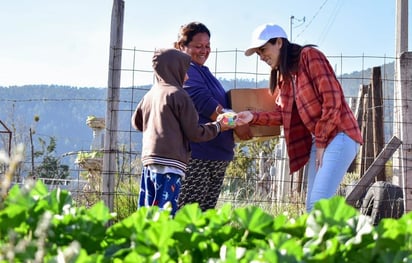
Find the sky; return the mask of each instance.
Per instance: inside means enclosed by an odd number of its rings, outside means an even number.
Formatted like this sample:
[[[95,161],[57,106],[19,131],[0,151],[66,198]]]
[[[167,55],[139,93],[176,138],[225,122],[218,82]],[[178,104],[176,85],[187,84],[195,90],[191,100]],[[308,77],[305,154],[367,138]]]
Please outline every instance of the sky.
[[[260,24],[271,22],[283,27],[292,41],[299,44],[315,44],[328,56],[360,56],[395,57],[395,28],[396,0],[290,0],[286,1],[272,0],[256,0],[252,1],[236,0],[210,0],[204,1],[182,0],[176,1],[146,0],[125,0],[123,35],[123,49],[152,51],[157,48],[171,47],[176,38],[180,26],[192,21],[201,21],[211,30],[211,50],[245,50],[249,44],[252,31]],[[107,87],[110,35],[110,29],[113,0],[0,0],[0,86],[15,86],[36,84],[63,85],[78,87]],[[133,59],[125,53],[122,57],[123,67],[128,68]],[[252,65],[256,62],[256,57],[245,57],[241,55],[242,63]],[[150,65],[152,52],[148,52],[146,57],[138,59]],[[133,80],[137,84],[146,84],[147,78],[140,82]],[[355,66],[345,69],[357,70]],[[409,44],[411,37],[409,25]]]

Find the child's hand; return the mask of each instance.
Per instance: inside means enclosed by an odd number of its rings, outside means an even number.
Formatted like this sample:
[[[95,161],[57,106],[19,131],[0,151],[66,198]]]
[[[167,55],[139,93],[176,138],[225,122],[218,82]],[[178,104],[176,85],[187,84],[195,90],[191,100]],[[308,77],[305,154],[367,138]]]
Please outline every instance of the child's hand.
[[[230,129],[234,129],[232,128],[236,127],[236,121],[237,115],[236,113],[231,111],[228,111],[224,113],[218,115],[216,120],[220,123],[221,127],[221,130],[224,131]]]

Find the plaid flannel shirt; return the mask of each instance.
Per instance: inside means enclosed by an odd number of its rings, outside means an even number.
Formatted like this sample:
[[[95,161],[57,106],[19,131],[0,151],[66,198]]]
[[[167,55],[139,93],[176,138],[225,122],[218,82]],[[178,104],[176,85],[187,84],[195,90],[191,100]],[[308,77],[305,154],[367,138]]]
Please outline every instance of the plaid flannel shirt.
[[[278,84],[278,90],[275,109],[270,112],[253,112],[254,117],[250,124],[253,125],[264,125],[268,126],[277,125],[283,125],[286,144],[289,158],[290,172],[295,172],[304,166],[309,159],[312,142],[312,137],[314,137],[317,148],[325,148],[335,136],[339,132],[344,132],[350,137],[362,145],[363,141],[359,127],[356,119],[345,99],[342,88],[329,62],[323,53],[312,47],[307,47],[302,50],[299,61],[298,70],[292,77],[292,79],[279,79]]]

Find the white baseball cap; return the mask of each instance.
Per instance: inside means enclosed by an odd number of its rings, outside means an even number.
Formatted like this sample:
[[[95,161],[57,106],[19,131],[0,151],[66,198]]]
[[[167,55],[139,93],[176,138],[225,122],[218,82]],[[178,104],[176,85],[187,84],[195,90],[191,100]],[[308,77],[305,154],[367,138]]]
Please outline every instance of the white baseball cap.
[[[287,36],[284,30],[279,26],[275,24],[264,24],[259,26],[254,30],[252,34],[251,43],[249,47],[244,53],[247,57],[255,53],[259,47],[260,47],[267,43],[270,39],[275,38],[286,38],[287,40]]]

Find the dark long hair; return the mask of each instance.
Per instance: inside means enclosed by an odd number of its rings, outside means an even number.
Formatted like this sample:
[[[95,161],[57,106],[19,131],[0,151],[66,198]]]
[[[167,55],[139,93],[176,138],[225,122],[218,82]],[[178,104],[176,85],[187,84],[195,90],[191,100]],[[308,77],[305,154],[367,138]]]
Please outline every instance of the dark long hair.
[[[310,44],[302,46],[295,43],[289,42],[286,38],[282,38],[282,46],[280,50],[280,54],[279,56],[280,62],[278,67],[271,70],[270,75],[269,87],[272,95],[277,86],[279,77],[282,76],[286,80],[290,80],[292,73],[297,71],[298,67],[299,60],[302,49],[306,47],[314,47],[315,45]],[[268,42],[275,45],[277,38],[272,38]]]

